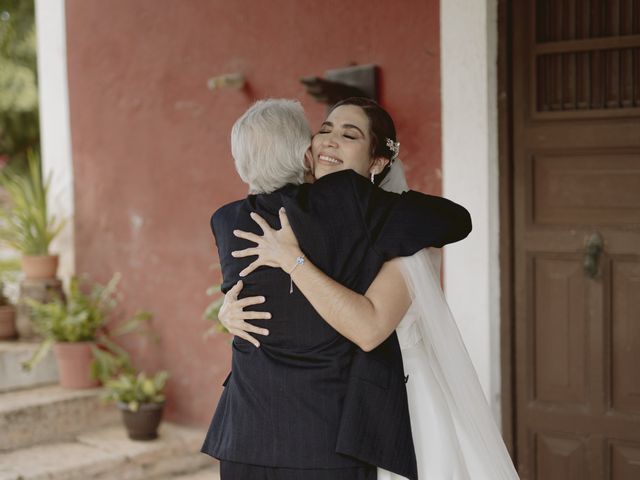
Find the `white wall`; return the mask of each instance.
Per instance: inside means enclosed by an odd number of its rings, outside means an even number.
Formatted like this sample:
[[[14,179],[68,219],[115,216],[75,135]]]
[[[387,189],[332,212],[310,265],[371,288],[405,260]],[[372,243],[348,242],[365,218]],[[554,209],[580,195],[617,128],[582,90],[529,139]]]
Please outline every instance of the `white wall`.
[[[457,320],[484,389],[493,409],[496,420],[500,423],[500,327],[498,156],[497,129],[497,0],[441,0],[440,7],[441,51],[443,177],[443,195],[465,206],[471,213],[474,231],[463,242],[446,247],[444,265],[445,289],[450,306]]]
[[[38,49],[38,66],[41,142],[43,169],[44,174],[52,173],[53,177],[49,200],[50,212],[58,217],[68,218],[67,225],[62,233],[51,246],[51,252],[60,254],[60,266],[58,274],[66,283],[75,270],[73,227],[74,204],[73,195],[73,174],[68,99],[65,23],[65,0],[35,0]]]

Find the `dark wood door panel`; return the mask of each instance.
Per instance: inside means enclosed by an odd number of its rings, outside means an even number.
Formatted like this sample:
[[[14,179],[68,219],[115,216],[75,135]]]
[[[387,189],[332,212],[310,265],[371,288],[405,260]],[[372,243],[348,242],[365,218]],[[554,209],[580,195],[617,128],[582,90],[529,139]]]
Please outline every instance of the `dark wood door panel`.
[[[583,480],[588,478],[587,473],[589,469],[588,463],[589,459],[588,452],[587,437],[582,436],[561,434],[557,432],[538,432],[534,434],[535,441],[535,478],[542,480]]]
[[[541,254],[533,256],[531,263],[531,273],[526,283],[532,287],[528,316],[531,319],[528,342],[533,345],[528,367],[530,381],[531,401],[551,404],[568,408],[588,408],[589,400],[589,344],[588,281],[582,272],[582,257],[574,254],[548,256]]]
[[[540,119],[558,117],[553,113],[560,113],[562,118],[613,116],[636,116],[640,107],[640,96],[636,96],[634,86],[640,50],[636,47],[609,48],[605,50],[596,50],[598,41],[583,41],[561,44],[558,53],[542,53],[551,50],[547,44],[537,50],[535,69],[536,88],[533,116]],[[640,44],[640,36],[635,36],[618,43],[634,45]]]
[[[569,435],[553,430],[545,431],[531,432],[531,441],[534,460],[533,467],[529,478],[539,480],[600,480],[605,478],[613,480],[638,480],[640,476],[640,449],[634,444],[618,440],[604,440],[601,436]]]
[[[640,196],[637,192],[640,188],[640,150],[617,152],[612,151],[592,152],[587,151],[582,153],[569,150],[562,153],[539,153],[531,157],[532,174],[528,188],[530,193],[533,224],[545,224],[638,225],[640,230]]]
[[[535,146],[537,150],[548,150],[556,148],[563,149],[569,148],[590,149],[598,149],[598,151],[615,150],[626,147],[633,148],[640,148],[640,116],[632,119],[619,119],[611,118],[595,120],[582,119],[578,121],[568,122],[559,117],[543,121],[535,121],[525,118],[524,112],[520,112],[521,120],[527,127],[517,132],[523,145]],[[523,149],[514,153],[520,155],[527,153]]]
[[[609,327],[611,331],[607,337],[612,339],[609,350],[610,358],[610,389],[609,394],[611,410],[636,416],[640,415],[640,256],[612,257],[610,266],[611,274],[611,302]]]
[[[640,0],[524,0],[512,3],[512,53],[513,107],[512,119],[513,263],[513,319],[515,370],[515,447],[521,479],[561,480],[640,479],[640,447]]]
[[[519,239],[528,250],[542,252],[585,253],[586,244],[591,235],[595,232],[599,232],[604,240],[604,250],[607,255],[640,254],[640,234],[636,225],[624,225],[614,229],[612,225],[607,228],[596,225],[573,225],[569,227],[561,225],[532,226],[527,224],[528,229]]]
[[[519,6],[533,23],[528,22],[523,32],[530,76],[523,79],[526,83],[528,108],[533,117],[540,119],[558,119],[610,117],[621,116],[637,117],[640,112],[640,25],[640,6],[636,0],[539,0],[527,2],[527,6]]]
[[[538,44],[579,39],[617,38],[640,33],[640,11],[637,0],[594,0],[590,1],[570,0],[540,0],[529,6],[529,14],[537,16],[535,32],[536,40]]]
[[[561,406],[537,403],[531,405],[527,423],[529,431],[551,431],[571,436],[576,435],[592,438],[610,439],[619,441],[634,442],[640,441],[640,420],[636,418],[631,419],[628,415],[609,414],[596,416],[596,418],[589,418],[589,412],[575,409],[565,409]]]
[[[614,442],[609,443],[609,463],[608,468],[611,480],[635,480],[640,479],[640,448],[634,444],[629,444]]]

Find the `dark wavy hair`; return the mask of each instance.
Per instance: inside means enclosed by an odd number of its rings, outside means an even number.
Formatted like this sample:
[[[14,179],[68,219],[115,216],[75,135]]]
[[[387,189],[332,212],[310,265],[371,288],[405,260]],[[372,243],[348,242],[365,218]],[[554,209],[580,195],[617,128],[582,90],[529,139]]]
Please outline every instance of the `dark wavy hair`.
[[[377,185],[382,181],[389,171],[394,152],[386,145],[386,138],[396,141],[396,131],[394,123],[389,113],[373,100],[365,97],[351,97],[338,102],[331,107],[327,115],[328,116],[332,111],[341,106],[351,105],[360,107],[369,118],[371,142],[370,149],[372,158],[381,157],[388,159],[390,161],[380,174],[375,176],[375,184]]]

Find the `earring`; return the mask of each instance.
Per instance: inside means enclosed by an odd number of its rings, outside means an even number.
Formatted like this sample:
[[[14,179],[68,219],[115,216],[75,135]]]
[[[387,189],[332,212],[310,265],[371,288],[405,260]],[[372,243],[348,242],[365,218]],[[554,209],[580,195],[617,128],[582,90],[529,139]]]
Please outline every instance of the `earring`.
[[[370,179],[371,181],[371,183],[375,183],[374,180],[375,175],[372,171]]]

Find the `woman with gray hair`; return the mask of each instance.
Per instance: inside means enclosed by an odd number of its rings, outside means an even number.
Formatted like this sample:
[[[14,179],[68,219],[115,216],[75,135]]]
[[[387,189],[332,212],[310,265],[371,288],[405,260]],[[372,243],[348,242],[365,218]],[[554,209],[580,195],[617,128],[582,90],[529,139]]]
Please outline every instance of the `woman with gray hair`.
[[[419,477],[430,479],[516,479],[517,475],[494,422],[472,365],[440,288],[440,251],[433,249],[424,250],[410,257],[388,261],[364,294],[349,290],[330,278],[308,260],[300,267],[291,269],[291,261],[304,255],[285,213],[280,212],[281,230],[274,230],[259,216],[254,217],[265,236],[236,231],[238,236],[258,245],[233,254],[237,258],[259,256],[239,274],[247,275],[260,266],[279,267],[291,273],[291,279],[326,321],[365,351],[374,350],[397,327],[407,378],[411,423],[416,449]],[[389,153],[383,156],[392,161],[398,152],[394,131],[391,140],[385,135],[378,106],[369,101],[358,99],[336,105],[313,140],[312,161],[317,178],[345,168],[352,168],[362,174],[376,164],[372,154],[353,157],[354,141],[373,144],[377,138],[384,138]],[[256,322],[259,313],[243,311],[243,305],[260,303],[258,299],[249,297],[234,301],[243,284],[238,283],[228,294],[220,314],[221,321],[231,332],[257,342],[248,332],[264,334],[270,322]],[[386,180],[400,190],[407,190],[401,167],[396,162]],[[379,468],[379,480],[408,478]]]

